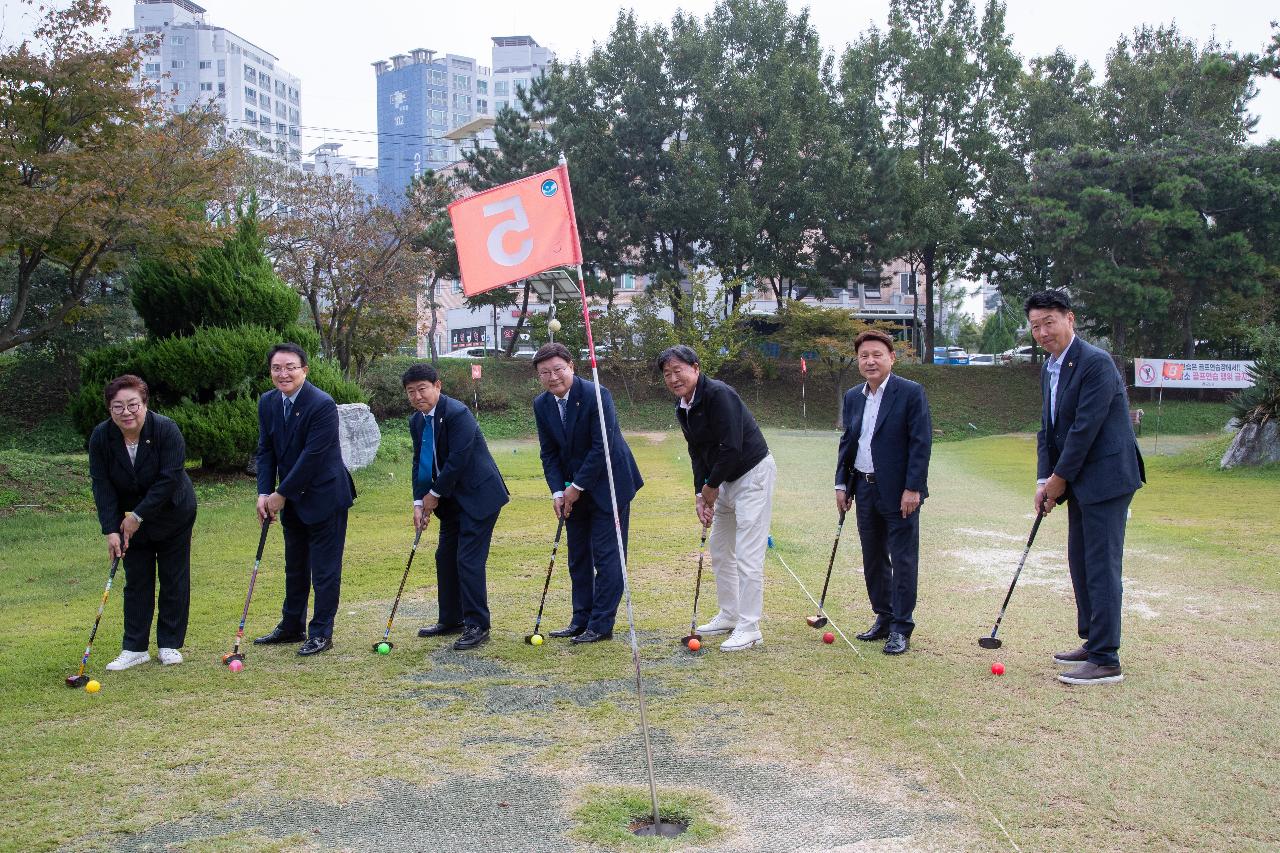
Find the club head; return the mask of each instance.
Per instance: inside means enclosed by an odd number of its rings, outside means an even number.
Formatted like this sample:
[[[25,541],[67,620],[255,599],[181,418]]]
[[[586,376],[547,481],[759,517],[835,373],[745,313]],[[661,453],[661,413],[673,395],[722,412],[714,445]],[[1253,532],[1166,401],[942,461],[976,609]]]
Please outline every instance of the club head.
[[[701,634],[693,633],[682,638],[681,638],[680,642],[683,646],[688,647],[691,640],[698,640],[700,644],[702,640]]]
[[[1002,641],[994,636],[982,637],[978,642],[979,646],[985,649],[999,649],[1002,645]]]
[[[65,683],[68,688],[77,689],[83,687],[89,680],[88,676],[82,674],[80,675],[72,675],[67,677]]]
[[[823,615],[816,615],[814,616],[806,617],[806,621],[810,627],[816,629],[824,627],[828,623],[828,619]]]
[[[533,645],[533,634],[529,634],[524,636],[524,641],[526,644]]]
[[[239,661],[243,663],[245,660],[244,654],[240,653],[229,653],[222,656],[221,660],[223,664],[229,666],[234,661]]]

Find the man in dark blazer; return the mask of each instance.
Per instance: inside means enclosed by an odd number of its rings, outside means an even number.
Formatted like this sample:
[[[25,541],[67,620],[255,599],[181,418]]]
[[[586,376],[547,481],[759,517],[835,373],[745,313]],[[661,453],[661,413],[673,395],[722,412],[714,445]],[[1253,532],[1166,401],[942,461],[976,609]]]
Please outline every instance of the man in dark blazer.
[[[258,519],[279,518],[283,525],[285,548],[285,595],[281,621],[271,633],[253,640],[257,645],[303,641],[298,654],[313,655],[331,648],[334,622],[338,604],[348,511],[357,492],[340,454],[339,417],[334,399],[305,379],[309,370],[306,353],[295,343],[274,345],[269,355],[269,366],[276,389],[262,395],[258,404],[259,438],[257,453]],[[307,600],[314,587],[314,607],[309,625],[306,621]]]
[[[1073,667],[1057,676],[1062,682],[1077,685],[1116,683],[1123,679],[1118,654],[1121,634],[1122,554],[1129,504],[1145,479],[1145,468],[1129,418],[1126,385],[1110,354],[1074,336],[1075,318],[1065,291],[1042,291],[1029,297],[1024,306],[1034,339],[1050,354],[1042,370],[1042,427],[1038,434],[1037,488],[1033,506],[1037,512],[1049,513],[1059,502],[1068,504],[1068,561],[1076,602],[1078,635],[1084,642],[1079,648],[1053,655],[1056,663]]]
[[[612,510],[595,384],[575,376],[572,354],[563,344],[551,342],[541,347],[533,357],[534,368],[545,391],[533,401],[543,468],[557,518],[564,517],[568,541],[568,563],[572,586],[573,615],[569,627],[549,633],[553,637],[572,637],[574,643],[583,644],[610,639],[623,588],[621,561]],[[630,502],[644,482],[617,424],[615,410],[608,390],[599,388],[603,406],[624,549],[627,542]]]
[[[856,636],[863,641],[885,639],[884,654],[895,655],[906,653],[914,626],[913,613],[917,597],[919,549],[919,508],[928,494],[927,478],[932,438],[931,414],[922,385],[892,374],[895,357],[892,337],[879,330],[867,330],[854,339],[859,369],[866,382],[846,392],[843,404],[844,431],[839,446],[835,480],[837,510],[844,514],[856,501],[856,516],[863,557],[864,578],[875,617],[872,627]]]
[[[419,630],[419,637],[462,634],[452,647],[459,651],[473,648],[489,640],[490,623],[485,574],[492,533],[502,507],[509,501],[509,493],[477,423],[466,405],[443,394],[437,371],[428,364],[414,364],[401,377],[410,404],[417,410],[408,421],[413,442],[412,473],[415,530],[424,530],[433,511],[440,521],[436,560],[438,587],[438,623]]]

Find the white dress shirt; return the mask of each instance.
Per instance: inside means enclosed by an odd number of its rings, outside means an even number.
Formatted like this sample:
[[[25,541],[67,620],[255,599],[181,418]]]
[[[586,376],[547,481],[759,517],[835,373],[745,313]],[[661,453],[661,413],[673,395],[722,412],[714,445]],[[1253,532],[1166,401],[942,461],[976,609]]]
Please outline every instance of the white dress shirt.
[[[866,398],[855,460],[855,470],[864,473],[874,473],[874,465],[871,449],[871,442],[875,430],[879,409],[884,398],[885,389],[893,376],[890,372],[877,390],[872,391],[868,382],[864,384],[862,393]]]

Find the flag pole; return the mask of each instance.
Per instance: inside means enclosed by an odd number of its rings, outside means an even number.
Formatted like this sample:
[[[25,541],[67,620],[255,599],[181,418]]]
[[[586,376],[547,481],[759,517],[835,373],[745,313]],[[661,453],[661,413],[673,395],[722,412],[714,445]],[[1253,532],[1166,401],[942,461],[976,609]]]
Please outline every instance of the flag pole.
[[[622,532],[612,460],[587,298],[582,263],[577,264],[579,292],[581,303],[602,440],[602,445],[621,570],[624,597],[629,628],[629,636],[635,675],[635,684],[646,758],[648,779],[650,789],[654,836],[660,835],[661,826],[654,768],[652,747],[647,712],[626,556],[626,547]],[[570,223],[575,241],[578,240],[576,215],[568,182],[567,159],[562,151],[558,164],[563,168],[570,211]]]

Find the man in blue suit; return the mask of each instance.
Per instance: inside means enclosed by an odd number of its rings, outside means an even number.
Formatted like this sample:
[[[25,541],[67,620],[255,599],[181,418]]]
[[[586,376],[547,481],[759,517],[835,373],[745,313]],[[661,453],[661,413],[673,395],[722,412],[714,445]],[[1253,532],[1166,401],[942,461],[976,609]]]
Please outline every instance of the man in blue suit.
[[[305,380],[309,370],[306,353],[295,343],[282,343],[271,348],[268,364],[276,389],[261,395],[258,406],[259,440],[257,451],[258,517],[281,518],[285,543],[285,595],[281,621],[271,633],[253,640],[257,645],[304,641],[297,654],[313,655],[331,648],[334,619],[338,604],[348,511],[357,492],[340,454],[339,418],[334,399]],[[314,605],[310,624],[306,624],[307,600],[314,587]]]
[[[1121,634],[1122,554],[1129,504],[1145,479],[1145,467],[1130,423],[1125,383],[1110,354],[1074,336],[1074,316],[1066,292],[1047,290],[1032,295],[1024,304],[1033,337],[1050,354],[1042,370],[1042,427],[1038,434],[1037,486],[1033,509],[1048,514],[1059,502],[1068,504],[1068,561],[1076,602],[1078,635],[1084,642],[1079,648],[1053,655],[1056,663],[1073,667],[1057,676],[1062,682],[1077,685],[1117,683],[1123,679],[1118,654]]]
[[[493,531],[502,507],[509,501],[509,493],[473,415],[466,405],[443,394],[438,372],[428,364],[414,364],[402,375],[402,384],[415,411],[409,422],[413,445],[412,475],[415,530],[423,530],[433,512],[441,520],[436,557],[438,589],[438,622],[418,631],[420,637],[462,634],[453,644],[455,651],[475,648],[490,639],[490,621],[486,585],[486,564]]]
[[[577,645],[611,639],[618,605],[623,591],[621,560],[613,517],[595,384],[575,376],[573,357],[565,345],[552,342],[541,347],[534,356],[534,368],[545,391],[533,401],[544,474],[551,491],[556,518],[564,517],[568,540],[568,561],[572,587],[573,617],[568,627],[549,633],[553,637],[571,637]],[[600,391],[604,412],[624,549],[627,541],[630,502],[644,482],[618,426],[610,393],[601,386]]]
[[[866,641],[886,640],[883,652],[892,656],[906,653],[914,626],[913,615],[917,594],[919,547],[919,508],[928,494],[927,478],[932,438],[931,414],[922,385],[891,374],[895,358],[892,338],[880,330],[867,330],[854,339],[859,369],[866,382],[846,392],[843,405],[844,432],[839,445],[835,482],[837,510],[844,514],[856,502],[856,518],[862,548],[864,577],[876,621],[857,638]]]

